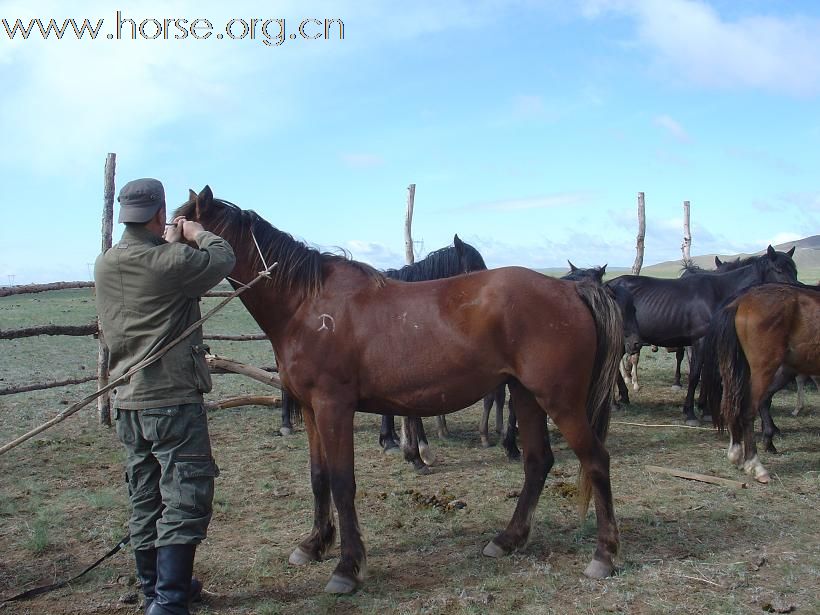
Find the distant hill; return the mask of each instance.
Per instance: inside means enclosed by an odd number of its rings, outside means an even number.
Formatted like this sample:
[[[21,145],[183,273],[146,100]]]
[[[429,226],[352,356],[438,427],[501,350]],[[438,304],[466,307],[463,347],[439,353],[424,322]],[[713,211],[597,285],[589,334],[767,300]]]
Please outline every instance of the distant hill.
[[[779,251],[786,251],[795,246],[794,260],[797,266],[799,278],[803,281],[809,283],[816,282],[820,274],[820,234],[809,237],[776,245],[775,249]],[[641,273],[659,277],[670,277],[677,276],[681,268],[681,260],[669,261],[643,267]],[[739,257],[746,257],[754,254],[733,254],[729,255],[719,254],[708,254],[691,257],[695,264],[706,269],[715,269],[715,256],[719,256],[723,260],[732,260]],[[754,255],[762,254],[765,250],[761,250]]]
[[[798,268],[798,278],[805,283],[816,283],[820,277],[820,235],[812,236],[774,246],[779,251],[786,251],[795,246],[794,260]],[[678,277],[682,267],[682,260],[676,260],[643,266],[641,274],[657,277],[668,278]],[[705,254],[691,257],[695,264],[706,269],[715,269],[715,256],[719,256],[723,260],[732,260],[739,257],[751,256],[751,254]],[[607,279],[632,272],[630,267],[607,267]],[[567,274],[568,267],[538,269],[544,274],[557,277]],[[761,254],[766,250],[762,250],[754,254]]]

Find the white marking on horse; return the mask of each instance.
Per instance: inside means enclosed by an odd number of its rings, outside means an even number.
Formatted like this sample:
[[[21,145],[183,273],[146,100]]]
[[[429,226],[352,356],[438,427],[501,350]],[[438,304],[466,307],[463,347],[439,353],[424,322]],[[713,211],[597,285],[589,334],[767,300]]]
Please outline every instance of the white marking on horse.
[[[321,325],[317,331],[327,330],[333,332],[335,331],[335,321],[333,317],[329,314],[323,313],[317,318],[321,319]],[[327,325],[329,320],[330,326]]]

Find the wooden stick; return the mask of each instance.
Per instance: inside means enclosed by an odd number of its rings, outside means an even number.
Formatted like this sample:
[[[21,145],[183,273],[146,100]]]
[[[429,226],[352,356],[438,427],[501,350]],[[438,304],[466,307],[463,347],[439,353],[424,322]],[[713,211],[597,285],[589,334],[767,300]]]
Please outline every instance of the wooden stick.
[[[94,288],[94,282],[90,281],[75,281],[71,282],[60,282],[40,284],[34,284],[11,286],[6,286],[0,287],[0,297],[22,294],[26,294],[44,292],[54,290],[90,288]]]
[[[669,475],[681,478],[729,487],[738,488],[747,488],[747,483],[738,481],[696,473],[680,470],[650,465],[644,466],[648,471],[661,474]]]
[[[101,228],[101,254],[105,252],[112,247],[113,239],[113,208],[115,185],[116,153],[108,153],[104,169],[104,198]],[[98,377],[97,388],[102,389],[108,385],[110,376],[109,365],[110,352],[103,335],[101,333],[98,337],[98,350],[97,371]],[[111,400],[110,391],[97,398],[98,419],[102,425],[111,426]]]
[[[223,369],[227,371],[244,375],[281,390],[282,385],[278,374],[268,372],[262,369],[219,357],[215,355],[206,355],[206,361],[211,369]]]
[[[632,269],[632,274],[636,275],[640,274],[643,262],[644,255],[645,239],[646,226],[645,217],[645,199],[644,192],[638,192],[638,199],[637,213],[638,219],[638,232],[636,240],[636,257]]]
[[[692,426],[680,424],[650,424],[635,422],[615,421],[611,421],[610,424],[616,424],[632,426],[656,428],[681,428],[714,431],[714,427],[708,427]]]
[[[241,396],[229,398],[215,402],[209,402],[204,405],[208,411],[214,410],[231,408],[250,405],[281,406],[281,398],[276,396]]]

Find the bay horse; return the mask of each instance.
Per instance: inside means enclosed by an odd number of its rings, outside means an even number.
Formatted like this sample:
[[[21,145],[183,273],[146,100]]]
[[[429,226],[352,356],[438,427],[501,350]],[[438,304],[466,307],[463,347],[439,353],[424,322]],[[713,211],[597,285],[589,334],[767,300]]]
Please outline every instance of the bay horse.
[[[695,425],[699,423],[694,413],[694,391],[699,381],[702,364],[701,339],[706,333],[713,313],[721,304],[742,291],[753,286],[769,282],[797,282],[797,269],[789,253],[775,251],[770,244],[765,254],[734,270],[706,275],[695,275],[671,279],[654,278],[646,276],[624,275],[607,282],[607,286],[624,288],[632,295],[640,337],[643,343],[666,347],[692,347],[692,357],[686,397],[683,408],[687,425]]]
[[[594,496],[598,539],[593,557],[584,572],[598,579],[611,574],[619,542],[609,472],[609,454],[604,445],[608,429],[611,394],[622,342],[619,310],[608,293],[599,286],[558,281],[526,268],[506,267],[427,282],[405,283],[391,280],[372,267],[337,254],[318,252],[279,230],[255,213],[219,199],[206,187],[178,208],[174,215],[196,221],[229,241],[237,258],[231,281],[237,288],[276,261],[268,279],[241,294],[243,304],[269,338],[279,362],[281,382],[300,403],[310,450],[310,470],[314,504],[313,529],[291,554],[288,562],[297,566],[324,559],[335,542],[334,504],[338,514],[341,538],[340,558],[324,591],[350,594],[362,584],[366,574],[366,555],[355,507],[353,427],[355,411],[426,417],[463,409],[504,383],[508,383],[522,428],[524,483],[509,525],[484,547],[485,556],[500,557],[526,545],[535,508],[554,458],[546,439],[546,412],[580,460],[580,509],[584,515]]]
[[[706,402],[718,430],[728,429],[730,436],[728,455],[730,462],[740,466],[758,481],[766,484],[770,480],[769,474],[758,458],[753,431],[754,422],[779,369],[784,366],[795,373],[820,373],[820,288],[801,284],[766,284],[749,289],[716,313],[706,341],[713,349],[704,368],[703,386],[706,392]]]

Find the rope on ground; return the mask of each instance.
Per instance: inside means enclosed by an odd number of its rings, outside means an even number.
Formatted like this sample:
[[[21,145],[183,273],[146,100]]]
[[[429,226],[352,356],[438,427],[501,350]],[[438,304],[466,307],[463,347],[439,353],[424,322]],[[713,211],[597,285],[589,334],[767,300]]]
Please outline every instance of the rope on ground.
[[[708,427],[693,426],[677,424],[649,424],[633,422],[617,421],[610,421],[610,424],[617,424],[642,427],[663,428],[669,427],[672,428],[681,428],[714,431],[714,428]]]

